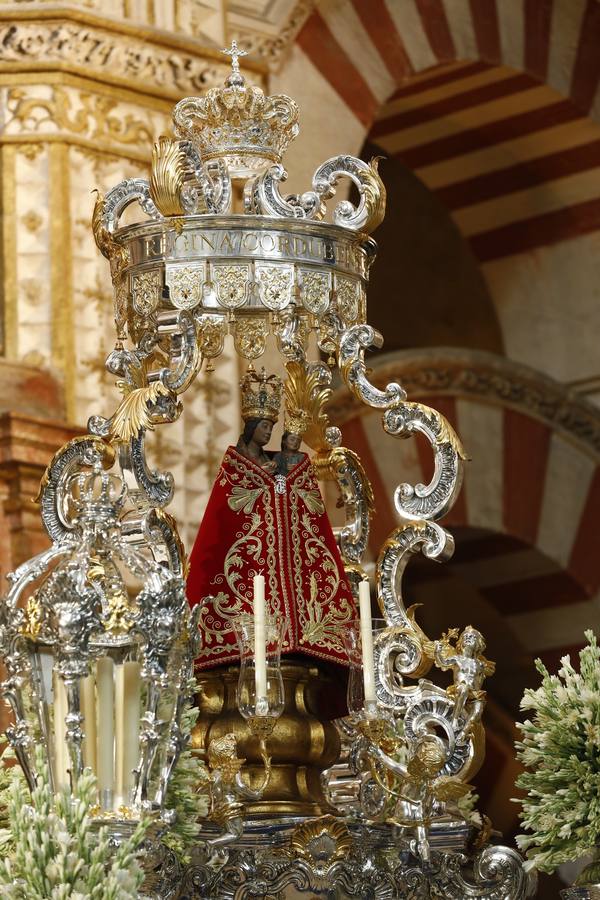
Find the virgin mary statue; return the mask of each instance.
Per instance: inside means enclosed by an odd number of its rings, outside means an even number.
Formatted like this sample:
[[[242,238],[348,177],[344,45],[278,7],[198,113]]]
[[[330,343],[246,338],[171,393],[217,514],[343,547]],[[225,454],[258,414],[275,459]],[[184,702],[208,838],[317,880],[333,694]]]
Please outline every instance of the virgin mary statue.
[[[261,370],[260,374],[251,369],[241,383],[241,405],[244,428],[236,446],[227,447],[191,554],[187,591],[190,605],[202,604],[201,620],[204,643],[197,664],[204,668],[239,658],[232,625],[234,618],[253,612],[253,576],[264,574],[267,615],[282,617],[286,624],[283,643],[284,654],[304,654],[337,663],[346,661],[341,640],[341,629],[356,616],[355,604],[309,456],[299,451],[301,425],[287,414],[281,452],[274,453],[265,449],[278,416],[282,392],[282,380]]]

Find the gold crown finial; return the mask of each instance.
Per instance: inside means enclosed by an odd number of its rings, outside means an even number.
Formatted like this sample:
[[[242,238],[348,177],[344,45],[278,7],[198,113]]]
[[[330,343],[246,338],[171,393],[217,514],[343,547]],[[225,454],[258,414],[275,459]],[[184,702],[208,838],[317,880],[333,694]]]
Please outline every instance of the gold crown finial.
[[[241,393],[241,414],[244,421],[253,418],[268,419],[273,422],[277,421],[280,407],[283,387],[281,379],[275,375],[267,375],[264,366],[258,374],[251,366],[240,383]]]

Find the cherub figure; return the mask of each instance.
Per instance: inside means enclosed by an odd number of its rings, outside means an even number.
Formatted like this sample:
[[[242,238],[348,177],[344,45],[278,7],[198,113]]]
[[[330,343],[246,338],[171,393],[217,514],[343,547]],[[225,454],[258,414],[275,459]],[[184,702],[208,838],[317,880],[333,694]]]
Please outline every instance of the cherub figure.
[[[452,726],[456,731],[460,719],[464,715],[464,723],[456,737],[458,743],[464,741],[481,718],[486,692],[481,689],[485,678],[493,674],[495,670],[495,663],[485,658],[483,654],[486,648],[485,640],[478,630],[469,625],[459,634],[458,629],[450,629],[440,640],[435,642],[435,661],[437,666],[443,670],[453,669],[454,683],[447,690],[448,695],[454,699],[454,707]],[[456,647],[451,645],[456,638]]]
[[[259,800],[270,777],[270,767],[265,774],[265,781],[257,790],[253,790],[244,783],[240,771],[245,759],[238,757],[236,736],[232,733],[228,733],[219,738],[211,741],[208,748],[208,762],[211,773],[210,795],[211,799],[210,819],[223,828],[223,833],[207,841],[206,845],[212,849],[222,848],[239,839],[243,833],[244,821],[244,800]]]
[[[419,737],[416,744],[411,750],[411,755],[406,765],[393,759],[379,747],[373,746],[375,756],[387,770],[395,775],[399,789],[393,789],[378,778],[376,769],[372,768],[373,775],[383,789],[398,799],[395,817],[396,824],[414,828],[416,835],[415,850],[422,861],[426,863],[430,860],[430,851],[428,829],[435,812],[439,810],[439,806],[449,801],[455,801],[472,790],[472,785],[461,782],[459,778],[441,774],[447,759],[447,749],[444,743],[438,736],[426,733]],[[407,803],[411,813],[407,815]]]

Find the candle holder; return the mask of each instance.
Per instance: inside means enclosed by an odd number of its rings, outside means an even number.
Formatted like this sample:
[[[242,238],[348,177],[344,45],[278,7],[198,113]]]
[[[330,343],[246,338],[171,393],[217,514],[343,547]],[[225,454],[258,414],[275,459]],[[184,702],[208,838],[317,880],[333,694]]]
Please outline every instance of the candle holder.
[[[342,635],[344,646],[349,662],[349,672],[347,692],[347,703],[350,716],[354,724],[380,718],[381,712],[378,706],[376,693],[377,689],[378,676],[374,658],[373,663],[375,699],[365,700],[365,683],[363,663],[363,652],[360,620],[354,620],[343,630]],[[373,647],[378,646],[389,629],[388,623],[383,619],[376,618],[371,620],[371,629],[373,636]]]
[[[234,623],[235,631],[240,653],[240,671],[237,692],[237,702],[240,713],[246,719],[254,734],[262,733],[266,736],[271,733],[284,708],[284,689],[280,663],[284,621],[280,619],[267,619],[259,628],[251,617],[241,617]],[[261,639],[261,647],[257,649],[258,633],[260,628],[264,628],[264,640]],[[264,646],[264,657],[261,661],[261,651]]]
[[[267,741],[284,709],[284,687],[280,664],[284,625],[282,619],[267,619],[258,623],[254,618],[240,617],[235,623],[235,631],[240,652],[240,670],[237,691],[237,703],[239,711],[247,722],[253,736],[258,737],[260,754],[264,767],[264,778],[257,792],[261,794],[266,789],[271,773],[271,758],[267,752]]]

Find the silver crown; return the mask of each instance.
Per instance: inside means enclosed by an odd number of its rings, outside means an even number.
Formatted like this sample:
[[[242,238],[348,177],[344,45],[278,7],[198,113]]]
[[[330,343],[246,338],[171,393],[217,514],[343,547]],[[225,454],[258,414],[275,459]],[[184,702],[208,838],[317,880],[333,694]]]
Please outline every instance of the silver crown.
[[[248,85],[239,69],[239,57],[245,55],[233,40],[231,49],[222,51],[232,57],[232,71],[222,87],[210,89],[204,97],[190,97],[182,99],[173,110],[173,120],[177,137],[193,142],[204,160],[224,159],[232,178],[245,178],[264,172],[269,166],[280,162],[286,149],[299,132],[297,103],[285,95],[266,96],[260,87]]]

